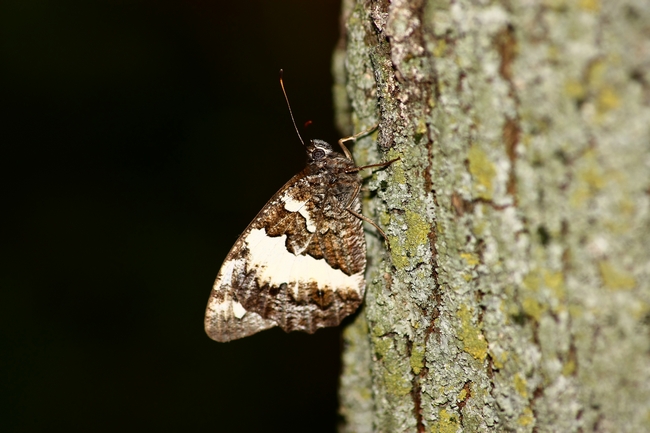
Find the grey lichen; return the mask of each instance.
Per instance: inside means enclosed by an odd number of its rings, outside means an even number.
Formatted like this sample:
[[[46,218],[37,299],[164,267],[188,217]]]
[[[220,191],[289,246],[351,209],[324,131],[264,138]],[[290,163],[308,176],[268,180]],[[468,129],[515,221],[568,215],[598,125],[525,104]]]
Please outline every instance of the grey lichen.
[[[643,1],[548,1],[471,3],[464,1],[408,2],[404,0],[367,2],[345,1],[343,11],[347,28],[335,65],[340,125],[357,131],[379,122],[377,141],[360,141],[354,149],[359,164],[400,157],[400,161],[373,175],[367,186],[377,194],[365,200],[365,213],[384,226],[391,249],[380,238],[369,236],[368,291],[363,315],[347,330],[341,391],[343,431],[540,431],[650,431],[650,409],[650,12]]]

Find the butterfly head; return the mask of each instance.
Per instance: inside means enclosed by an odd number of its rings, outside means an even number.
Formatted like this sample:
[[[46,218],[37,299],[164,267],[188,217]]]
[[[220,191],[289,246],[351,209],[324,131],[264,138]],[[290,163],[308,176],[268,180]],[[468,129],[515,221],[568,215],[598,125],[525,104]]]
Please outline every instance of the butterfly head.
[[[324,141],[320,140],[311,140],[306,146],[307,160],[308,164],[314,164],[319,165],[329,157],[333,153],[332,146],[328,143]]]

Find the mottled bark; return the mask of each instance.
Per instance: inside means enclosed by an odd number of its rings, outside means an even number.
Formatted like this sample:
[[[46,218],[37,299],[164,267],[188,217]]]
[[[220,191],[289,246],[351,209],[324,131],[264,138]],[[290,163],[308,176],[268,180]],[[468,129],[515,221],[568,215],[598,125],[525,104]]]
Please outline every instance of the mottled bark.
[[[376,140],[364,139],[353,148],[358,165],[398,157],[402,160],[372,176],[363,211],[380,224],[389,236],[390,252],[381,238],[369,235],[368,291],[363,311],[345,333],[344,369],[341,384],[342,432],[399,432],[520,431],[525,432],[650,431],[650,10],[646,1],[547,0],[476,2],[462,1],[344,1],[342,42],[334,57],[335,91],[339,125],[346,134],[379,123]]]

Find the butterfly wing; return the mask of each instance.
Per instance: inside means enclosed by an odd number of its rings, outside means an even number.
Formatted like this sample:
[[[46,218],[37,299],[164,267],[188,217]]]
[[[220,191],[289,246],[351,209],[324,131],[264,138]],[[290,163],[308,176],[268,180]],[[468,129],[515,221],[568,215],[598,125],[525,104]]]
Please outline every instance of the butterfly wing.
[[[342,319],[356,310],[363,299],[365,288],[365,242],[361,220],[347,211],[346,207],[360,213],[360,204],[357,193],[362,181],[357,174],[340,173],[332,180],[306,170],[293,177],[265,206],[236,242],[226,258],[215,282],[206,311],[205,324],[206,331],[211,338],[218,341],[228,341],[244,337],[274,326],[280,326],[286,331],[300,330],[311,333],[322,327],[338,325]]]

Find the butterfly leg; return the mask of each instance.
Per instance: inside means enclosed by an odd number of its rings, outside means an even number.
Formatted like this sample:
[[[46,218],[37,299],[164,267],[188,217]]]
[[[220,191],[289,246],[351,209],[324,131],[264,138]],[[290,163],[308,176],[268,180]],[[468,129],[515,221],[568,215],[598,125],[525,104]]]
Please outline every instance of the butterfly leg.
[[[385,162],[356,167],[345,172],[350,173],[351,173],[360,171],[364,169],[376,167],[386,167],[399,160],[401,159],[399,157]]]
[[[358,195],[361,188],[359,184],[353,193],[349,202],[345,207],[348,212],[354,216],[370,224],[377,229],[384,239],[390,248],[390,245],[387,237],[384,231],[372,220],[366,217],[360,213],[353,210],[351,207],[355,199]]]
[[[346,210],[356,217],[370,224],[377,229],[384,239],[389,246],[390,247],[389,241],[385,233],[374,221],[355,211],[349,208],[346,208]]]
[[[348,141],[355,141],[359,138],[368,134],[378,128],[379,124],[375,124],[370,128],[360,132],[352,136],[339,139],[338,143],[341,148],[348,159],[354,161],[350,152],[344,143]]]

